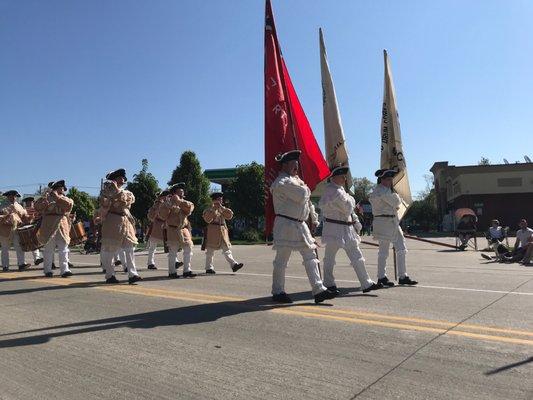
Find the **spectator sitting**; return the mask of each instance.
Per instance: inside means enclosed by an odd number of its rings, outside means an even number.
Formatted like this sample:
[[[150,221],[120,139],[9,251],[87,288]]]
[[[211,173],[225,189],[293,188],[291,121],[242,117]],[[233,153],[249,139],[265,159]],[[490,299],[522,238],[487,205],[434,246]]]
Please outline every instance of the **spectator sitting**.
[[[512,252],[505,253],[502,257],[502,261],[511,263],[514,262],[518,262],[523,260],[530,244],[533,236],[533,229],[529,228],[526,220],[522,219],[519,224],[520,229],[516,233],[516,239],[514,249]]]
[[[526,249],[525,254],[521,262],[524,266],[529,266],[533,265],[532,258],[533,260],[533,235],[529,237],[527,246],[526,244]]]
[[[467,246],[469,240],[472,238],[476,231],[476,222],[477,218],[473,215],[464,215],[460,220],[456,228],[456,231],[461,242],[461,245],[458,247],[462,250],[465,250]]]
[[[509,249],[501,243],[507,236],[507,232],[508,228],[502,228],[498,220],[495,219],[491,221],[491,226],[488,231],[486,235],[489,247],[494,251],[496,255],[495,259],[499,259],[503,253],[509,252]],[[489,260],[494,258],[490,256],[485,254],[481,254],[482,257]]]

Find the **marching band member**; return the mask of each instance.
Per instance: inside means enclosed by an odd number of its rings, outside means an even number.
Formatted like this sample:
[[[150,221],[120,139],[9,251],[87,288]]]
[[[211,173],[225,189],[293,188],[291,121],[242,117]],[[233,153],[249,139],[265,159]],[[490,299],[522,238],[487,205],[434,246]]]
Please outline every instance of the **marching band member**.
[[[1,256],[3,271],[9,271],[9,251],[11,242],[16,252],[17,262],[19,270],[23,270],[28,268],[30,264],[25,263],[24,253],[20,247],[19,238],[16,230],[27,217],[27,212],[15,199],[22,197],[17,190],[9,190],[2,195],[7,198],[8,204],[0,210],[0,242],[2,247]]]
[[[102,192],[100,198],[100,210],[96,220],[101,223],[102,239],[101,257],[103,266],[106,274],[106,283],[110,284],[119,283],[115,276],[114,265],[112,261],[114,257],[120,249],[124,249],[126,256],[126,265],[128,272],[128,281],[130,285],[142,279],[137,272],[135,264],[134,246],[138,243],[137,241],[133,217],[130,212],[130,207],[135,201],[134,195],[129,191],[121,188],[127,180],[125,169],[119,169],[106,174],[106,188]]]
[[[204,241],[204,246],[206,249],[206,274],[216,274],[213,264],[214,252],[221,249],[226,260],[234,273],[243,267],[243,263],[239,263],[234,259],[230,249],[231,245],[229,238],[228,230],[226,224],[226,220],[231,220],[233,217],[233,210],[223,206],[223,193],[216,192],[211,194],[212,204],[209,208],[205,209],[203,213],[203,219],[208,224]]]
[[[44,260],[44,273],[46,277],[53,277],[52,266],[55,248],[58,248],[58,258],[61,277],[65,278],[73,275],[69,268],[68,261],[68,246],[70,242],[70,226],[69,215],[73,206],[73,200],[65,196],[66,188],[64,180],[53,182],[46,194],[37,200],[35,204],[35,208],[42,216],[41,224],[37,232],[37,237],[39,241],[45,245],[43,250]]]
[[[32,224],[36,222],[39,217],[39,215],[36,211],[34,207],[34,203],[35,199],[31,196],[22,199],[22,204],[27,213],[27,217],[25,222]],[[39,249],[32,251],[33,261],[34,259],[34,265],[40,265],[44,260],[41,255]]]
[[[393,179],[397,172],[396,170],[388,169],[379,169],[375,174],[378,183],[369,197],[372,208],[373,218],[373,236],[379,241],[378,260],[378,284],[385,286],[394,286],[394,283],[389,280],[386,275],[386,261],[388,257],[390,244],[392,243],[395,249],[399,276],[399,284],[404,285],[415,285],[419,282],[410,279],[406,271],[406,264],[405,259],[407,251],[403,234],[397,212],[402,201],[401,197],[393,190]]]
[[[303,263],[314,295],[315,303],[320,303],[327,299],[335,298],[335,294],[327,290],[321,279],[319,271],[319,261],[315,253],[316,243],[306,223],[310,215],[314,229],[318,224],[318,217],[310,200],[311,192],[303,180],[298,177],[298,160],[302,151],[294,150],[276,157],[276,161],[281,164],[281,170],[278,176],[270,188],[272,194],[274,210],[276,215],[273,230],[273,249],[277,251],[273,264],[273,270],[272,301],[284,303],[292,303],[291,298],[285,293],[285,276],[287,265],[292,251],[299,251],[303,258]]]
[[[169,249],[168,258],[168,271],[170,280],[179,278],[176,271],[176,258],[179,247],[183,248],[183,277],[188,278],[197,276],[191,270],[192,249],[193,243],[188,218],[194,210],[194,204],[184,199],[184,195],[185,183],[177,183],[168,188],[169,194],[166,199],[161,205],[158,212],[159,218],[165,221],[165,226],[167,230],[167,241]]]
[[[319,204],[324,220],[324,224],[322,232],[322,243],[326,245],[324,261],[324,284],[332,293],[341,294],[335,283],[333,272],[336,254],[340,248],[344,249],[360,282],[363,294],[381,287],[370,279],[365,266],[365,260],[359,246],[361,239],[359,235],[362,226],[355,212],[355,199],[345,191],[346,177],[349,167],[340,166],[332,169],[329,182],[326,187]]]
[[[158,195],[153,205],[148,211],[148,217],[150,224],[149,232],[147,233],[148,253],[147,268],[155,270],[157,268],[155,264],[155,253],[158,245],[164,245],[164,228],[163,226],[165,221],[159,217],[159,210],[169,194],[169,190],[163,190]],[[176,259],[175,264],[176,268],[178,268],[184,264]]]

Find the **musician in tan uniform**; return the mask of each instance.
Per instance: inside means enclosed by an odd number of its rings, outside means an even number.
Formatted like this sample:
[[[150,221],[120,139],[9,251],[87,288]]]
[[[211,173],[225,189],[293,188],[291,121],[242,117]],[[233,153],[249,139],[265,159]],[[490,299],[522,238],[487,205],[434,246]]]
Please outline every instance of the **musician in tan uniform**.
[[[206,274],[216,274],[213,264],[214,252],[217,250],[222,250],[222,253],[234,273],[243,267],[243,263],[239,263],[234,259],[230,249],[231,245],[227,228],[226,221],[233,219],[233,211],[223,205],[223,193],[217,192],[211,194],[212,206],[203,211],[203,218],[207,225],[206,235],[204,238],[204,246],[206,249]]]
[[[101,230],[102,234],[101,243],[101,259],[106,275],[106,283],[110,284],[119,283],[115,276],[113,258],[121,248],[126,252],[126,265],[128,272],[128,282],[132,284],[142,279],[137,272],[135,264],[134,247],[138,242],[136,236],[134,219],[130,212],[131,205],[135,202],[135,198],[132,192],[122,188],[127,180],[125,169],[118,169],[107,174],[105,178],[109,181],[106,184],[110,190],[102,191],[100,198],[100,208],[99,213],[95,220],[102,224]]]
[[[60,180],[55,182],[50,186],[50,190],[45,193],[45,195],[38,199],[35,204],[35,210],[42,215],[41,224],[37,233],[38,241],[44,244],[44,273],[46,277],[53,277],[52,266],[55,248],[58,252],[58,258],[61,277],[67,277],[72,276],[68,263],[68,246],[70,243],[70,221],[69,216],[74,204],[72,199],[68,198],[65,194],[67,189],[64,180]]]
[[[22,204],[27,213],[26,223],[33,224],[41,217],[36,211],[34,207],[34,203],[35,201],[34,197],[30,196],[22,199]],[[44,260],[42,256],[39,249],[32,251],[32,256],[34,261],[34,265],[40,265]]]
[[[192,249],[193,244],[189,221],[187,217],[190,216],[194,209],[194,204],[184,199],[185,187],[185,183],[179,183],[172,185],[169,189],[169,194],[160,207],[158,212],[159,218],[165,221],[165,227],[167,231],[167,243],[169,248],[168,259],[168,266],[169,278],[174,279],[178,278],[176,270],[176,256],[179,248],[183,248],[183,277],[188,278],[197,276],[191,270]]]
[[[148,252],[147,269],[157,269],[155,262],[155,252],[158,245],[164,245],[164,226],[165,221],[159,217],[159,210],[161,206],[166,200],[166,199],[169,194],[169,190],[163,190],[158,195],[156,200],[148,212],[148,218],[151,224],[148,234],[149,236],[147,240],[148,244]],[[176,268],[178,268],[184,264],[176,259],[175,264]]]
[[[20,246],[19,237],[16,230],[23,222],[27,217],[27,211],[15,200],[22,196],[15,190],[9,190],[2,195],[7,198],[8,204],[0,209],[0,242],[2,247],[1,258],[3,271],[9,271],[9,250],[12,243],[16,252],[17,262],[19,270],[23,270],[29,267],[30,264],[25,263],[24,254]]]

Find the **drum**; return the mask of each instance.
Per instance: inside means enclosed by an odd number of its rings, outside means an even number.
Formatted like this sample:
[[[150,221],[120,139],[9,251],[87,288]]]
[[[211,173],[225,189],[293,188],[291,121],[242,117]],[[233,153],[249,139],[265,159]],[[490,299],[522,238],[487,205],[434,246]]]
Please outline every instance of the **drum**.
[[[23,226],[16,230],[19,237],[19,241],[21,248],[24,252],[29,252],[34,251],[44,246],[37,238],[37,233],[39,226],[36,224],[29,225]]]
[[[71,224],[70,235],[70,245],[73,246],[81,244],[87,241],[87,236],[82,222],[76,222],[78,223],[73,223]]]

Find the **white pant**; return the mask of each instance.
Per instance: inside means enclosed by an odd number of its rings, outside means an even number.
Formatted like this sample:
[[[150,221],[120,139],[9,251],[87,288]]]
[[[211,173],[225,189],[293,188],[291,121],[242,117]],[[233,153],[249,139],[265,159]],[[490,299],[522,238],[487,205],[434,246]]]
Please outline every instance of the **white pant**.
[[[273,275],[272,294],[275,295],[284,292],[286,268],[291,254],[293,250],[287,247],[278,247],[276,250],[276,255],[273,264]],[[303,263],[314,295],[326,290],[326,288],[322,282],[319,271],[319,261],[313,249],[303,249],[299,251],[303,258]]]
[[[116,248],[112,250],[101,251],[101,257],[102,265],[106,272],[106,279],[108,279],[115,275],[115,267],[113,259],[119,251],[123,251],[125,254],[125,264],[124,264],[127,268],[129,277],[137,276],[138,275],[135,264],[134,248],[132,244],[128,244],[127,246],[121,249]]]
[[[168,244],[169,249],[168,258],[168,269],[169,273],[176,273],[176,269],[175,264],[177,261],[177,256],[179,245],[176,243]],[[183,247],[183,272],[191,272],[191,262],[193,254],[191,245],[185,244]]]
[[[34,263],[39,259],[41,258],[41,255],[39,250],[38,249],[36,250],[32,252],[31,252],[33,257]]]
[[[215,250],[215,249],[210,248],[206,248],[206,258],[205,269],[208,270],[214,270],[213,261]],[[222,248],[222,253],[224,257],[231,267],[237,263],[233,257],[231,250],[225,245],[223,245]]]
[[[155,265],[155,254],[157,247],[160,243],[159,241],[154,239],[150,239],[148,243],[149,244],[148,249],[148,256],[147,265]],[[178,252],[176,250],[176,255],[175,262],[179,262],[178,255],[177,257]]]
[[[1,251],[1,255],[2,267],[7,268],[9,267],[9,250],[11,246],[11,241],[7,238],[2,238],[0,242],[2,247]],[[21,248],[19,242],[19,238],[18,234],[14,232],[12,238],[13,246],[16,252],[17,262],[18,265],[21,265],[25,263],[24,253]]]
[[[59,232],[55,232],[57,233],[48,241],[43,250],[44,262],[44,274],[52,272],[52,265],[54,258],[54,252],[57,247],[58,253],[58,259],[60,271],[61,274],[70,271],[68,265],[68,251],[69,253],[68,245],[62,237]]]
[[[365,266],[365,260],[357,242],[353,241],[354,242],[349,242],[342,246],[336,243],[327,243],[325,253],[323,264],[324,270],[324,284],[327,288],[335,285],[335,279],[333,273],[333,269],[335,265],[335,258],[337,253],[340,248],[344,249],[358,278],[362,288],[365,289],[371,286],[374,282],[370,279]]]
[[[398,235],[398,238],[393,242],[392,242],[395,249],[396,254],[396,258],[399,278],[403,278],[407,276],[406,269],[406,265],[405,258],[407,251],[405,243],[405,239],[403,235]],[[378,261],[378,279],[383,279],[386,275],[386,261],[388,257],[389,253],[389,249],[391,242],[384,240],[379,240]]]

